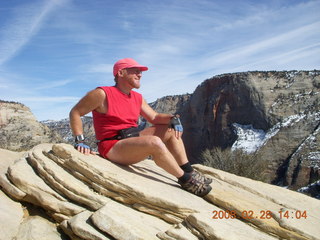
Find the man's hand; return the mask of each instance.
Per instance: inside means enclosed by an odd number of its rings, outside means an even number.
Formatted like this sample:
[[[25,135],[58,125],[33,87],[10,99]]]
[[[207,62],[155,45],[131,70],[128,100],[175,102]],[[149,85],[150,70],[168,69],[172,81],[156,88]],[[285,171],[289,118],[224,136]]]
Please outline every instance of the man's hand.
[[[87,155],[92,154],[96,155],[96,152],[92,151],[92,149],[85,143],[85,139],[83,135],[82,134],[77,136],[76,135],[75,142],[75,146],[74,144],[75,149],[76,149],[80,152]]]
[[[169,131],[171,131],[173,129],[175,131],[175,135],[178,140],[182,135],[183,131],[183,127],[180,120],[179,115],[175,115],[171,120],[169,124]]]
[[[89,146],[84,143],[76,143],[74,146],[78,151],[86,155],[87,155],[91,154],[96,155],[97,153],[93,151],[92,150]]]

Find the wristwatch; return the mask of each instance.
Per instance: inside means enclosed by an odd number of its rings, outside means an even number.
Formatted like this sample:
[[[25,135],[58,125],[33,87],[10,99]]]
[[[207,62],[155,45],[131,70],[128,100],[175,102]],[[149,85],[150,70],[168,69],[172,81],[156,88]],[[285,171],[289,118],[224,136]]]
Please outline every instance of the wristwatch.
[[[86,139],[85,138],[83,134],[79,135],[78,134],[75,138],[75,142],[78,143],[78,142],[82,142]]]

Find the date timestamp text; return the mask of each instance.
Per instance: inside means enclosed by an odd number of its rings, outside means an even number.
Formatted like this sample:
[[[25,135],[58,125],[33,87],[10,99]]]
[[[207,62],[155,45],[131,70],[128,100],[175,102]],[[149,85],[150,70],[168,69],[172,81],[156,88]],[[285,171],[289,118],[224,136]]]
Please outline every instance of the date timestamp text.
[[[262,210],[258,212],[257,211],[249,210],[245,210],[237,214],[237,212],[233,210],[229,211],[230,210],[215,210],[213,211],[212,212],[212,219],[242,219],[246,220],[257,219],[270,219],[274,217],[275,213],[273,213],[269,210]],[[290,211],[291,210],[287,210],[283,211],[279,211],[277,217],[280,219],[306,219],[307,217],[307,211],[294,210]]]

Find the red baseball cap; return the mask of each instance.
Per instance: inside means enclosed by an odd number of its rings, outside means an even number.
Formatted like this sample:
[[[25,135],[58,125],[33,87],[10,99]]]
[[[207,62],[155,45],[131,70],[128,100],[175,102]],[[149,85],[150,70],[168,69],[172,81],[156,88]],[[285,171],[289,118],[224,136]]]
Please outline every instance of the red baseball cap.
[[[125,58],[118,61],[114,64],[113,71],[113,75],[116,76],[119,70],[121,70],[127,68],[131,68],[135,67],[140,69],[142,71],[147,71],[148,69],[148,67],[140,65],[140,64],[133,59],[129,58]]]

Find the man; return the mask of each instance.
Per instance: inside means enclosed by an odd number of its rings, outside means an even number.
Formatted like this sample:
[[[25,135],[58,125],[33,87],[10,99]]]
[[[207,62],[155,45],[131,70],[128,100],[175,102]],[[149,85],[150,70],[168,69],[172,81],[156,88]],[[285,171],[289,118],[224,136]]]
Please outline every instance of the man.
[[[150,107],[142,97],[142,95],[132,90],[140,88],[140,81],[143,71],[147,71],[148,67],[140,65],[134,60],[130,58],[126,58],[118,61],[114,64],[113,72],[116,84],[111,87],[99,87],[91,91],[78,102],[72,109],[70,113],[70,125],[76,140],[75,148],[79,151],[85,154],[93,153],[90,148],[85,143],[81,118],[80,117],[92,111],[94,127],[98,144],[98,150],[101,156],[109,160],[119,164],[128,165],[139,162],[151,156],[157,165],[165,170],[177,178],[179,183],[183,189],[199,196],[204,196],[210,192],[211,188],[210,184],[212,180],[204,176],[192,168],[187,158],[183,142],[181,138],[183,128],[178,117],[170,114],[157,113]],[[140,115],[141,115],[154,126],[142,130],[139,134],[131,133],[134,137],[130,137],[129,131],[134,131],[137,126],[137,122]]]

